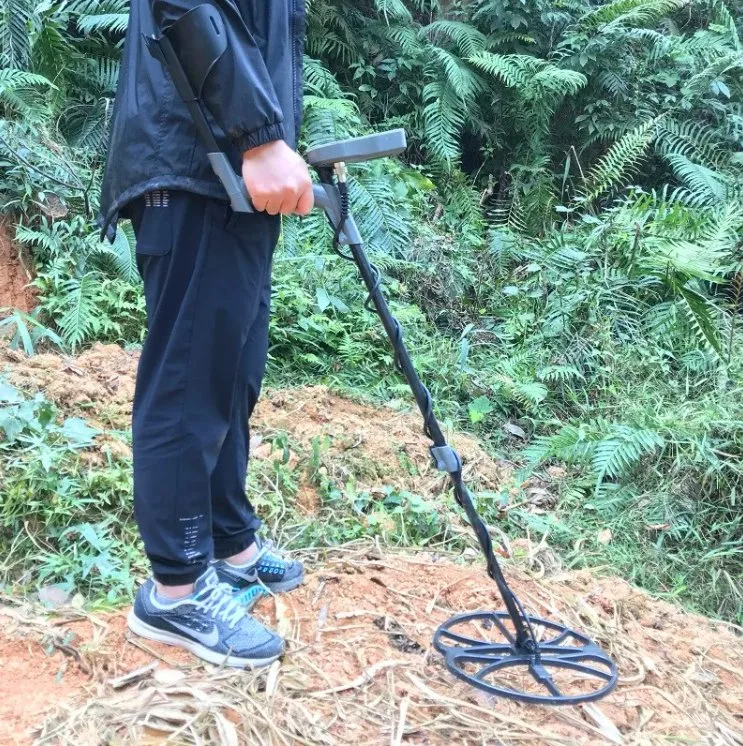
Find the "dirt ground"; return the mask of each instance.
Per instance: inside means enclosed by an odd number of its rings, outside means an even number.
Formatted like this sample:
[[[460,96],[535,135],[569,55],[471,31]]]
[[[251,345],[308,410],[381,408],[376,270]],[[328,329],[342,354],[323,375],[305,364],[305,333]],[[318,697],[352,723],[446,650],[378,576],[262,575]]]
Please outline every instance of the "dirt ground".
[[[586,572],[561,574],[546,581],[534,581],[514,567],[507,572],[515,590],[533,613],[567,623],[592,636],[618,661],[621,679],[615,692],[596,704],[555,708],[516,704],[480,693],[451,677],[431,643],[434,628],[457,611],[502,608],[492,585],[480,567],[455,564],[453,558],[426,554],[387,553],[367,544],[306,557],[312,570],[306,585],[290,595],[263,601],[257,613],[290,640],[290,653],[265,674],[237,673],[199,666],[181,651],[128,638],[122,614],[92,616],[71,609],[46,618],[30,607],[6,601],[0,608],[4,621],[0,635],[0,744],[158,744],[166,742],[196,744],[518,744],[743,744],[743,639],[735,630],[654,600],[618,578],[598,578]]]
[[[128,637],[124,613],[92,614],[66,607],[51,614],[27,602],[0,595],[0,745],[125,746],[137,744],[314,744],[423,745],[466,744],[672,744],[743,745],[743,630],[686,613],[612,577],[562,572],[547,548],[516,540],[522,562],[506,561],[507,577],[530,613],[563,622],[590,636],[615,658],[620,668],[620,685],[597,704],[556,708],[517,704],[476,691],[451,676],[431,643],[434,629],[453,614],[480,609],[497,610],[504,608],[476,553],[468,551],[462,556],[387,551],[369,542],[303,554],[309,573],[306,585],[290,595],[263,601],[257,612],[289,640],[289,653],[265,673],[237,673],[199,664],[180,651]],[[306,449],[317,436],[328,435],[330,460],[369,488],[392,483],[427,496],[443,489],[442,477],[430,468],[418,418],[391,407],[376,408],[315,388],[266,392],[256,421],[255,456],[262,458],[271,434],[283,430]],[[0,346],[0,375],[29,391],[41,389],[68,414],[82,415],[108,428],[128,428],[137,354],[99,345],[75,360],[44,354],[29,360]],[[498,488],[508,465],[494,463],[473,439],[457,434],[453,440],[464,455],[470,479],[481,489]],[[316,496],[305,484],[297,497],[311,514]],[[565,674],[560,685],[587,686]],[[492,641],[493,630],[478,630]]]
[[[433,468],[418,414],[371,406],[335,395],[323,386],[265,391],[251,424],[256,459],[270,455],[270,445],[260,440],[280,432],[287,432],[292,443],[305,453],[311,453],[313,439],[327,437],[327,461],[341,472],[338,477],[354,476],[360,487],[374,489],[389,485],[424,495],[441,492],[447,478]],[[22,390],[41,391],[67,414],[81,416],[103,428],[124,430],[130,426],[131,407],[134,391],[138,353],[112,345],[98,345],[74,359],[51,354],[40,354],[31,358],[0,344],[0,374]],[[502,482],[508,465],[495,463],[473,438],[456,432],[452,441],[463,457],[465,477],[479,490],[495,490]],[[310,512],[316,498],[310,486],[303,484],[299,498]]]
[[[16,308],[24,312],[29,312],[34,308],[35,303],[33,290],[27,287],[32,278],[30,271],[32,265],[28,256],[20,254],[18,248],[11,240],[12,228],[5,222],[0,219],[0,308]]]

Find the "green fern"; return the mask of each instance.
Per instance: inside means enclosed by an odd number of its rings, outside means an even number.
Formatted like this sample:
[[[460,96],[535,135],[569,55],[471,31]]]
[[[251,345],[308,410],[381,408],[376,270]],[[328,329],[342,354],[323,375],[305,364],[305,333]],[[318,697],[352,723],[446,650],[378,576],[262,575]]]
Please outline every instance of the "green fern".
[[[683,0],[615,0],[585,14],[580,19],[581,26],[586,29],[595,31],[605,25],[621,26],[651,24],[668,15],[682,5]]]
[[[383,167],[371,164],[361,170],[360,177],[351,180],[349,189],[352,202],[357,215],[360,229],[367,242],[373,251],[391,254],[399,254],[410,238],[410,224],[400,213],[393,182],[383,177]]]
[[[136,239],[131,223],[126,222],[119,225],[114,242],[110,244],[106,243],[98,245],[98,249],[105,256],[109,256],[112,260],[116,275],[128,283],[134,285],[139,283],[139,273],[136,260]]]
[[[421,39],[420,34],[415,28],[409,25],[394,25],[389,28],[386,33],[386,38],[398,45],[401,51],[410,58],[413,59],[424,55],[426,47],[424,43]]]
[[[128,26],[129,16],[125,11],[121,13],[100,13],[93,15],[83,15],[78,18],[77,23],[80,30],[86,33],[91,33],[99,31],[116,34],[124,34]]]
[[[579,369],[571,365],[550,365],[540,369],[537,373],[537,378],[540,380],[555,383],[564,383],[571,380],[579,379],[583,379],[584,376]]]
[[[505,55],[488,52],[481,52],[470,57],[470,62],[477,67],[497,78],[506,86],[527,92],[529,83],[533,77],[546,63],[533,57],[525,55]]]
[[[389,23],[390,19],[394,19],[408,22],[412,21],[412,16],[402,0],[373,0],[377,10],[384,18],[385,22]]]
[[[668,160],[675,174],[700,200],[704,200],[708,204],[724,204],[728,200],[731,186],[725,174],[718,172],[699,163],[694,163],[682,154],[668,155]]]
[[[620,424],[611,424],[600,419],[580,426],[564,425],[555,435],[538,437],[526,452],[532,469],[544,462],[554,458],[573,464],[580,464],[589,469],[590,478],[594,481],[594,490],[598,494],[607,479],[616,480],[627,478],[646,456],[660,452],[666,445],[666,439],[657,431]]]
[[[55,88],[53,83],[40,75],[26,71],[15,69],[0,69],[0,93],[8,93],[18,89],[36,86],[42,86],[50,88]]]
[[[487,37],[476,28],[469,24],[450,20],[437,20],[423,27],[420,31],[420,35],[435,44],[440,46],[443,41],[451,41],[455,46],[457,54],[463,58],[468,58],[484,50],[488,42]]]
[[[95,299],[97,291],[100,286],[101,278],[97,273],[88,272],[79,279],[71,279],[64,283],[65,300],[61,308],[61,314],[58,321],[65,342],[74,350],[87,339],[92,336],[97,326],[96,307]]]
[[[22,68],[28,61],[31,49],[31,34],[34,21],[33,5],[27,0],[0,0],[0,72],[3,72],[2,68]]]
[[[445,79],[450,89],[458,95],[460,103],[465,109],[473,103],[476,95],[485,88],[482,79],[471,70],[461,58],[441,48],[433,47],[430,51],[431,55],[429,67],[429,74],[434,75],[438,73],[437,77]]]
[[[424,95],[425,145],[435,163],[443,166],[448,169],[460,159],[460,137],[466,121],[466,114],[459,95],[448,84],[441,82],[431,82],[424,88]]]
[[[577,93],[588,82],[584,75],[575,71],[560,68],[546,61],[525,55],[503,55],[490,52],[481,52],[470,57],[471,63],[502,81],[508,87],[518,89],[525,99],[536,99],[548,92],[556,94],[561,97]]]
[[[656,451],[665,445],[665,441],[658,433],[648,430],[632,428],[625,425],[612,425],[604,435],[593,446],[591,458],[591,464],[595,476],[597,489],[606,477],[616,479],[627,475],[640,461],[643,457]]]
[[[628,177],[637,170],[651,143],[656,135],[657,120],[650,120],[624,136],[614,144],[593,169],[587,178],[582,191],[581,202],[590,202],[608,191],[616,190],[619,186],[623,185]]]

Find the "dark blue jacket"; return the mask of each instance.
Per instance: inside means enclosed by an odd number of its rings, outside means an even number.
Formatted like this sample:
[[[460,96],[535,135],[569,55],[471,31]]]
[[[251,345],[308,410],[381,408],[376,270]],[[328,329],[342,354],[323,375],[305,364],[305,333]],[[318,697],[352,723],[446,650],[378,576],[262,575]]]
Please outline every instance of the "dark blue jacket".
[[[156,189],[178,189],[226,200],[224,190],[212,171],[192,121],[162,65],[149,54],[142,36],[167,28],[185,12],[206,0],[132,0],[118,88],[113,110],[107,163],[102,188],[99,219],[103,233],[112,238],[118,217],[126,217],[126,205],[138,196]],[[295,148],[302,111],[302,63],[304,48],[305,0],[210,0],[222,12],[230,41],[230,54],[223,57],[212,70],[203,93],[220,146],[228,152],[235,168],[239,173],[242,151],[280,138]]]

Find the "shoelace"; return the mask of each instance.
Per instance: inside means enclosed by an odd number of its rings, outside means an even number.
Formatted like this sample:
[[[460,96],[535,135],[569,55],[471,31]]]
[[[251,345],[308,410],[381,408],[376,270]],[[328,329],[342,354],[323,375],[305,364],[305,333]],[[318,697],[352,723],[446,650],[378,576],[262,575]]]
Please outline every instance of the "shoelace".
[[[245,612],[242,606],[232,595],[232,588],[227,584],[220,583],[205,588],[198,592],[194,598],[195,605],[202,611],[210,615],[216,620],[221,620],[227,623],[230,629],[234,628],[245,616]]]
[[[257,565],[261,559],[267,554],[273,552],[276,558],[281,562],[286,564],[290,564],[282,555],[282,551],[277,549],[273,541],[269,539],[261,539],[261,541],[258,553],[253,561],[253,565]]]

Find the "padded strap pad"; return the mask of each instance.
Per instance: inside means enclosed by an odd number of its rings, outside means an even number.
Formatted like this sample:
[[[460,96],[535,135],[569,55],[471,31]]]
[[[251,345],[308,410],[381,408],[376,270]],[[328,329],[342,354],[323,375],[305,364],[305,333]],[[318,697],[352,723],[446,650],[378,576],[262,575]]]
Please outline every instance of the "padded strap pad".
[[[206,3],[193,8],[182,16],[165,31],[164,35],[170,42],[183,68],[185,74],[196,98],[201,99],[204,85],[213,67],[227,50],[228,41],[223,19],[218,9],[213,5]]]

